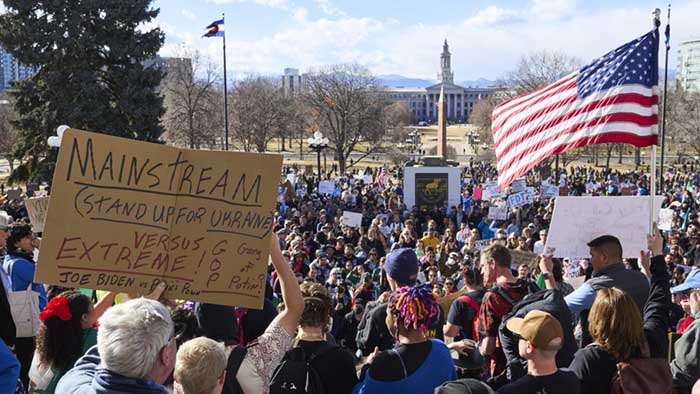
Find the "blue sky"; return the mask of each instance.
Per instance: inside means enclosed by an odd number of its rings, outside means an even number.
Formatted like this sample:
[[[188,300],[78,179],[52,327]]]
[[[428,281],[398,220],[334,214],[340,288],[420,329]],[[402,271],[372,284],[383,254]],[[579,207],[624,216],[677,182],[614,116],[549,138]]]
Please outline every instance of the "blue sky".
[[[411,77],[436,78],[443,38],[447,37],[453,57],[452,62],[456,81],[484,77],[493,80],[514,67],[521,54],[531,51],[545,49],[562,51],[588,61],[647,31],[651,25],[651,11],[656,7],[666,7],[662,2],[619,0],[612,1],[590,0],[524,0],[518,1],[411,0],[155,0],[153,5],[162,11],[154,24],[159,26],[166,32],[166,44],[162,50],[162,55],[175,55],[183,52],[183,47],[196,50],[219,66],[222,59],[220,38],[201,38],[205,26],[226,12],[226,25],[229,78],[237,78],[246,74],[280,74],[285,67],[299,68],[303,71],[336,63],[356,62],[366,66],[375,74],[399,74]],[[680,40],[700,35],[700,0],[686,0],[673,2],[672,19],[672,49],[669,68],[675,68],[675,47]]]

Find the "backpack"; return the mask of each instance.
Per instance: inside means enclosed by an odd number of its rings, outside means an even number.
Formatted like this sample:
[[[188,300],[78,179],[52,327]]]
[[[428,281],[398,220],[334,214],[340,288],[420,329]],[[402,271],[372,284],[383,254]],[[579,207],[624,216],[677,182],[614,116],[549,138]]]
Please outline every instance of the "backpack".
[[[243,394],[243,391],[238,382],[236,375],[247,353],[247,347],[243,346],[235,346],[232,351],[227,361],[225,382],[222,390],[222,394]]]
[[[573,333],[573,325],[572,314],[567,305],[562,294],[559,290],[548,289],[529,294],[522,300],[514,304],[512,310],[503,317],[499,330],[499,340],[507,361],[507,375],[508,381],[513,381],[527,374],[527,361],[520,357],[518,349],[518,342],[507,328],[505,323],[512,317],[524,318],[527,313],[533,310],[541,310],[549,313],[558,319],[562,326],[564,334],[564,341],[561,349],[557,352],[556,359],[558,368],[567,368],[571,363],[578,348]],[[505,291],[497,287],[496,291],[500,290],[499,295],[504,296]]]
[[[470,297],[466,295],[461,295],[463,296],[458,297],[458,300],[462,301],[468,304],[472,308],[476,311],[476,315],[472,322],[472,338],[475,342],[479,342],[479,332],[478,328],[479,320],[478,318],[480,309],[480,304]]]
[[[320,376],[312,364],[315,359],[337,348],[337,345],[327,343],[316,352],[308,358],[302,347],[294,347],[286,353],[282,361],[275,370],[272,376],[269,393],[272,394],[288,394],[292,393],[305,394],[327,394]]]
[[[617,371],[611,381],[609,394],[669,394],[673,393],[673,380],[669,363],[664,358],[650,358],[648,349],[648,345],[645,340],[642,345],[642,357],[628,359],[617,363]]]

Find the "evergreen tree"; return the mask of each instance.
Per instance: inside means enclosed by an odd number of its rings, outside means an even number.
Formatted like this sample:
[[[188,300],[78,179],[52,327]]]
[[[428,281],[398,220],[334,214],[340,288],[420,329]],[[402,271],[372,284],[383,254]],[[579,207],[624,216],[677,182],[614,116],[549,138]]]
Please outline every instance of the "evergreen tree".
[[[47,139],[61,123],[77,128],[146,141],[158,141],[163,130],[159,120],[163,112],[163,101],[157,89],[164,74],[157,67],[145,67],[145,61],[154,58],[163,44],[164,34],[157,28],[147,30],[146,25],[158,15],[159,10],[151,7],[152,0],[2,0],[8,12],[0,16],[0,44],[21,63],[37,67],[39,71],[29,79],[15,83],[10,91],[17,116],[15,122],[19,134],[14,156],[24,159],[25,164],[15,172],[13,179],[31,178],[50,180],[56,153],[48,150]]]

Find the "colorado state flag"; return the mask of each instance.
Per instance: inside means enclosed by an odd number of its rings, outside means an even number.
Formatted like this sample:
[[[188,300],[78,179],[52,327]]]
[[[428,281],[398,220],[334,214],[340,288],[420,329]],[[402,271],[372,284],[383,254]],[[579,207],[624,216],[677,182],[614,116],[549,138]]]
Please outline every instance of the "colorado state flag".
[[[206,27],[207,31],[208,32],[203,35],[203,37],[218,37],[216,36],[223,37],[224,35],[224,19],[223,19],[212,22],[210,25]]]

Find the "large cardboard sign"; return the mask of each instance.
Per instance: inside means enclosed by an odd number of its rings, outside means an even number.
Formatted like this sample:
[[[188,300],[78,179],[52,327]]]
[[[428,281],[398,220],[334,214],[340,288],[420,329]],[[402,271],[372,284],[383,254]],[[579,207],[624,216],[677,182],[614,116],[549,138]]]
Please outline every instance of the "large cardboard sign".
[[[590,256],[588,242],[602,235],[612,235],[618,238],[623,246],[623,258],[638,258],[640,251],[648,249],[646,237],[649,232],[649,219],[651,198],[647,196],[593,197],[585,197],[561,196],[556,201],[547,241],[546,248],[555,248],[554,257],[562,257],[581,258]],[[660,198],[655,198],[655,213],[659,210],[662,202]]]
[[[49,204],[49,197],[38,197],[36,198],[30,198],[25,200],[25,204],[32,227],[33,232],[38,233],[43,232],[44,227]]]
[[[37,282],[73,287],[112,290],[142,294],[150,293],[161,280],[167,283],[166,297],[256,308],[262,308],[274,210],[282,156],[244,153],[188,150],[68,129],[64,134],[57,164],[36,277]]]
[[[539,256],[533,252],[514,249],[511,249],[510,251],[512,258],[512,263],[518,265],[523,264],[527,264],[530,269],[533,270],[538,266],[539,260]]]

